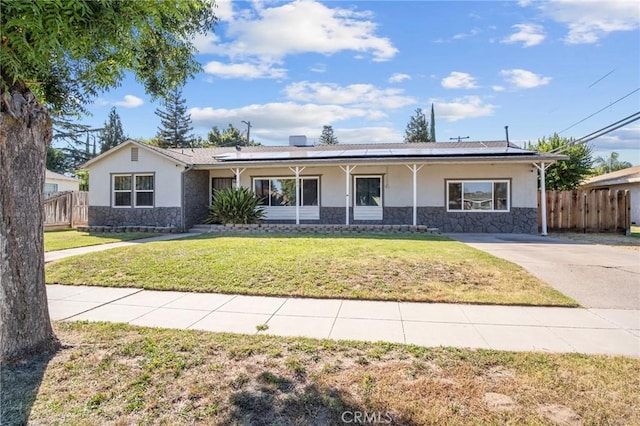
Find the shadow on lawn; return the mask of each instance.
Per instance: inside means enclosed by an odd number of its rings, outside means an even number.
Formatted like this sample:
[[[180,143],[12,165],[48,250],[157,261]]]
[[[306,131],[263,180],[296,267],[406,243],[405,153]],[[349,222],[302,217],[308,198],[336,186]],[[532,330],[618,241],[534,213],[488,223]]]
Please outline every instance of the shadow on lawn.
[[[348,396],[342,391],[335,389],[320,389],[314,384],[310,384],[301,389],[296,389],[288,380],[283,379],[275,389],[268,387],[263,387],[256,390],[243,390],[231,395],[230,400],[232,407],[229,423],[256,426],[282,424],[328,425],[347,424],[390,424],[415,425],[411,420],[397,418],[395,414],[384,408],[379,408],[372,404],[359,405],[348,401]]]
[[[32,407],[35,400],[49,362],[55,357],[56,352],[50,352],[31,357],[27,360],[9,364],[4,364],[0,365],[0,381],[1,385],[0,400],[0,424],[15,425],[27,425]]]

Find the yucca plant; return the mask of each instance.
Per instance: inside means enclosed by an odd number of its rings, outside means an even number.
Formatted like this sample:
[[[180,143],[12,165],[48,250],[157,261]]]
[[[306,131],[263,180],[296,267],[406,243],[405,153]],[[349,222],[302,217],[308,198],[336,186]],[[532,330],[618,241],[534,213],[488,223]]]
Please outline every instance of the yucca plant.
[[[238,188],[229,188],[216,191],[213,197],[209,216],[205,219],[204,223],[211,224],[249,224],[256,223],[264,217],[264,208],[260,206],[261,199],[254,194],[249,188],[243,187]]]

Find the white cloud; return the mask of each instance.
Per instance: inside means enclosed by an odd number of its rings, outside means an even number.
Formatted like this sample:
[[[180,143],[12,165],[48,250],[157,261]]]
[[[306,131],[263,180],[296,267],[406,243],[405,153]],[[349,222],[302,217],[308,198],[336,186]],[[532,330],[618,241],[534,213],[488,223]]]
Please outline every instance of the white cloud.
[[[289,3],[267,8],[259,2],[253,3],[255,10],[250,14],[236,14],[228,24],[226,36],[234,40],[228,43],[205,44],[207,49],[205,53],[215,53],[235,58],[258,57],[267,62],[276,62],[288,55],[313,52],[328,55],[343,51],[354,51],[371,55],[374,61],[385,61],[390,59],[398,52],[388,38],[376,36],[377,24],[371,20],[372,16],[371,12],[360,12],[350,9],[332,8],[313,0],[297,0]]]
[[[298,101],[319,103],[324,104],[355,105],[374,109],[383,108],[394,109],[414,104],[416,101],[414,98],[404,95],[404,90],[392,88],[380,89],[370,84],[353,84],[345,86],[341,86],[333,83],[318,83],[303,81],[288,85],[285,89],[285,93],[288,99]]]
[[[459,72],[453,71],[455,72],[451,72],[449,76],[442,79],[441,83],[442,87],[449,89],[470,89],[478,87],[474,77],[467,73]]]
[[[215,0],[214,12],[215,16],[222,22],[229,21],[233,20],[234,13],[233,8],[233,4],[231,0]]]
[[[385,114],[362,108],[353,108],[335,105],[299,104],[292,102],[255,104],[233,109],[215,109],[210,107],[200,108],[193,108],[189,110],[194,125],[208,128],[215,125],[226,127],[229,122],[239,127],[242,120],[251,121],[252,125],[252,134],[268,136],[269,132],[279,131],[288,134],[296,134],[305,129],[310,128],[316,129],[324,123],[334,123],[354,118],[358,118],[374,120],[383,118]]]
[[[381,127],[366,127],[345,129],[339,127],[334,129],[334,133],[341,144],[352,144],[375,143],[388,143],[403,142],[403,134],[392,128],[380,126]]]
[[[217,44],[220,40],[218,36],[212,32],[208,32],[204,34],[196,34],[192,41],[193,45],[200,54],[217,53],[219,49],[218,50]]]
[[[407,74],[401,73],[394,73],[388,80],[389,83],[399,83],[406,80],[410,80],[411,76]]]
[[[551,77],[544,77],[527,70],[521,69],[512,69],[510,70],[502,70],[500,73],[505,79],[509,83],[518,88],[533,88],[546,85],[551,81]]]
[[[586,44],[595,43],[610,33],[618,31],[634,31],[640,27],[640,13],[638,13],[638,2],[634,0],[618,0],[596,1],[572,0],[555,0],[547,2],[536,2],[530,3],[553,20],[567,26],[569,31],[563,40],[568,44]]]
[[[490,116],[494,114],[495,106],[491,104],[485,104],[479,96],[468,96],[460,98],[447,102],[435,99],[430,101],[435,105],[437,119],[443,119],[448,122],[455,122],[463,119]]]
[[[310,71],[318,73],[322,73],[326,72],[327,69],[326,64],[322,63],[315,63],[310,69]]]
[[[480,30],[477,28],[473,28],[467,33],[459,33],[452,36],[452,40],[457,40],[461,39],[475,36],[479,34]]]
[[[497,92],[501,92],[506,90],[505,87],[504,87],[500,85],[493,85],[492,88],[493,91]]]
[[[546,37],[543,29],[541,25],[533,24],[516,24],[511,27],[518,31],[503,39],[502,43],[512,44],[522,42],[524,47],[531,47],[540,44]]]
[[[251,63],[238,63],[226,64],[216,61],[208,62],[203,68],[206,73],[214,75],[221,78],[232,78],[249,79],[270,78],[277,79],[286,78],[287,70],[283,68],[277,68],[270,64],[262,63],[255,64]]]
[[[599,137],[591,142],[595,149],[605,151],[628,150],[638,150],[640,153],[640,124],[632,124],[614,131],[606,135]]]
[[[114,102],[113,101],[113,105],[122,107],[127,108],[135,108],[140,106],[144,104],[144,101],[140,98],[133,95],[125,95],[123,100]]]

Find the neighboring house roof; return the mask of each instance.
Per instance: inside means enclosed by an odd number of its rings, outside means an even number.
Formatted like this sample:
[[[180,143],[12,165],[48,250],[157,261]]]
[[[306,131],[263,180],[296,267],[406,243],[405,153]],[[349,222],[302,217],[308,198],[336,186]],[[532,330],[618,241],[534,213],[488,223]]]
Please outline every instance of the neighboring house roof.
[[[292,162],[301,163],[338,163],[396,161],[405,162],[410,159],[417,161],[486,161],[551,162],[567,159],[565,155],[554,154],[527,150],[505,141],[470,142],[414,143],[358,144],[348,144],[305,146],[257,146],[194,148],[176,148],[164,149],[130,140],[85,163],[85,169],[116,150],[132,144],[136,145],[183,164],[198,167],[221,165],[275,164]]]
[[[76,178],[67,176],[51,171],[47,169],[45,175],[45,181],[48,180],[66,181],[73,182],[78,182],[80,181]]]
[[[583,182],[581,186],[586,188],[593,187],[610,186],[640,182],[640,165],[631,167],[598,176],[593,177]]]

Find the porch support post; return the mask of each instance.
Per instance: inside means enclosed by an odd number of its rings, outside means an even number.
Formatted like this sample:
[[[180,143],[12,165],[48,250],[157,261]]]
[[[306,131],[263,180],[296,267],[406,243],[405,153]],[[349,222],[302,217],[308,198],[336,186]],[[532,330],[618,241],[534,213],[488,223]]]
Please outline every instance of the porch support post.
[[[545,174],[546,168],[550,165],[546,165],[542,161],[539,165],[535,163],[533,164],[539,171],[540,185],[541,189],[540,191],[540,195],[541,221],[541,236],[548,236],[547,229],[547,219],[546,196],[546,179]]]
[[[295,166],[295,168],[289,167],[289,169],[295,173],[296,193],[296,225],[300,225],[300,210],[299,212],[300,204],[300,172],[304,170],[305,167],[303,167]]]
[[[235,184],[237,190],[238,189],[240,188],[240,178],[241,174],[247,169],[234,168],[236,169],[231,169],[232,171],[235,175],[236,185]]]
[[[345,210],[346,214],[345,225],[349,225],[349,217],[350,195],[350,191],[349,193],[350,185],[350,177],[353,170],[358,166],[345,165],[347,166],[339,166],[345,173],[345,183],[346,203]]]
[[[412,171],[413,177],[413,226],[417,226],[417,173],[424,165],[418,167],[417,163],[412,165],[405,165]]]

